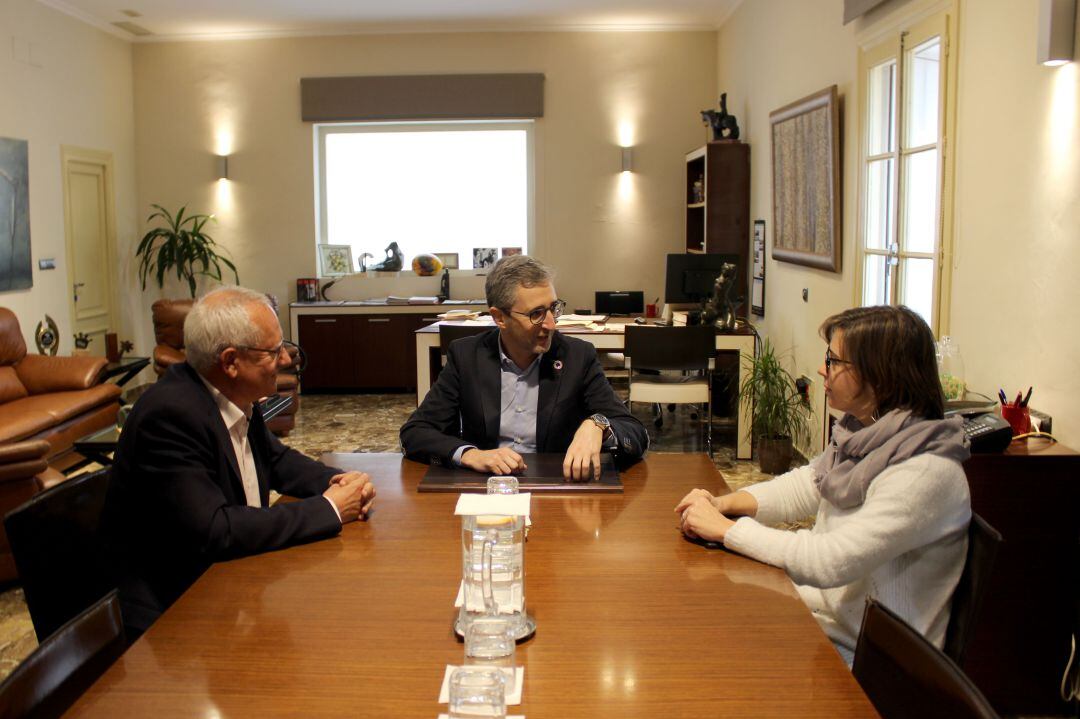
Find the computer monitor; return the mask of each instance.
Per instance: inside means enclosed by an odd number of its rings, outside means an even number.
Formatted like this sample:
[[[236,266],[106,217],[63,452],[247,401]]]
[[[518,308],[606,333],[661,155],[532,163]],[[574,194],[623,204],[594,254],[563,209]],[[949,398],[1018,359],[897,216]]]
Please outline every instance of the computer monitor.
[[[625,315],[640,314],[644,312],[644,291],[595,291],[595,310],[597,314],[618,315]]]
[[[665,301],[670,304],[689,303],[699,303],[712,293],[715,281],[726,262],[736,266],[736,276],[742,271],[738,254],[701,254],[683,253],[667,255]]]

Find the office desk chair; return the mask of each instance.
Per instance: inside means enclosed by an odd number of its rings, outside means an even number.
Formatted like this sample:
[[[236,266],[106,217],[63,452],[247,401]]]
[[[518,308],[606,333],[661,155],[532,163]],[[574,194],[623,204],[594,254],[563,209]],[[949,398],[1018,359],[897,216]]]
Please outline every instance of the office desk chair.
[[[73,477],[39,494],[6,515],[4,522],[27,605],[39,642],[43,642],[63,625],[105,595],[115,587],[99,534],[99,523],[108,487],[108,468],[96,472]]]
[[[715,330],[710,326],[664,327],[627,325],[625,329],[625,353],[629,379],[629,402],[645,402],[660,406],[664,404],[705,404],[707,416],[705,442],[706,450],[712,457],[712,414],[711,395],[712,375],[715,359]],[[680,371],[680,375],[664,374],[640,374],[641,370]],[[662,426],[662,413],[657,426]]]
[[[60,717],[122,653],[125,647],[123,627],[117,594],[113,591],[70,620],[38,646],[0,685],[0,717]]]
[[[924,719],[997,719],[997,714],[979,690],[955,663],[898,616],[872,598],[868,598],[851,671],[883,719],[905,719],[909,717]]]
[[[968,546],[964,569],[953,595],[943,652],[959,665],[962,664],[978,618],[1002,537],[997,531],[977,514],[973,512],[968,530]]]

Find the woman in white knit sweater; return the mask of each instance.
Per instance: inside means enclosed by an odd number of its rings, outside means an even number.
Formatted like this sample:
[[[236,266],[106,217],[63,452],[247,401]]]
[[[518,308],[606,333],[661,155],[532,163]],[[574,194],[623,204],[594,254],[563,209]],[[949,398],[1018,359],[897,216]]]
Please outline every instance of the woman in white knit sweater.
[[[821,373],[829,405],[845,414],[835,427],[828,449],[808,465],[740,491],[718,497],[696,488],[676,506],[685,535],[724,543],[725,547],[786,570],[804,601],[847,662],[851,663],[866,598],[870,595],[897,613],[938,647],[943,646],[953,592],[963,569],[971,510],[967,483],[961,464],[968,454],[960,418],[943,419],[943,396],[938,377],[933,336],[925,322],[908,308],[883,306],[851,309],[825,320],[820,331],[828,346]],[[816,514],[814,529],[792,532],[769,528],[767,524],[804,518]]]

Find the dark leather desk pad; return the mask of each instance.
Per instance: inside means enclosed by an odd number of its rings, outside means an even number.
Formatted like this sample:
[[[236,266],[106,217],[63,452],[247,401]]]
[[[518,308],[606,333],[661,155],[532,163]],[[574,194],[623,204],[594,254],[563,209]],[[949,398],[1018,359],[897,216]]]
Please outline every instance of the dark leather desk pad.
[[[527,467],[524,472],[517,474],[520,492],[603,493],[623,493],[623,486],[611,454],[601,453],[601,476],[599,481],[573,482],[563,478],[562,467],[565,454],[544,453],[540,454],[521,454]],[[467,492],[482,493],[486,492],[488,474],[464,468],[429,466],[418,487],[418,492]]]

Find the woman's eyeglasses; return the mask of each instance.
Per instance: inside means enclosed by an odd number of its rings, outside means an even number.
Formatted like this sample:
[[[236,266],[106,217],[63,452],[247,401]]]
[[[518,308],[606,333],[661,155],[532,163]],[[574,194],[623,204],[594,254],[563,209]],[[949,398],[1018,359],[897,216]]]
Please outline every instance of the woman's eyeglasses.
[[[830,350],[827,348],[825,355],[825,365],[827,373],[831,371],[834,364],[851,364],[850,361],[838,358],[832,355]]]
[[[566,305],[566,300],[558,300],[547,307],[542,307],[534,309],[528,312],[522,312],[514,310],[507,310],[508,312],[528,317],[528,318],[533,325],[539,325],[543,323],[549,311],[556,320],[561,316]]]

